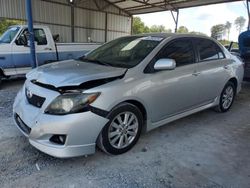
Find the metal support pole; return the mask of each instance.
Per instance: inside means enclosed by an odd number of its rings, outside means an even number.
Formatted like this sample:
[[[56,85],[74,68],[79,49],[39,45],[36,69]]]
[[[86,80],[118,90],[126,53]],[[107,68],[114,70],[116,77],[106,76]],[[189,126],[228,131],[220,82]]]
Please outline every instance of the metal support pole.
[[[75,42],[75,31],[74,27],[75,23],[74,24],[75,20],[75,12],[74,5],[72,2],[71,7],[71,41],[74,42]]]
[[[38,65],[36,59],[36,54],[34,38],[33,22],[32,13],[32,5],[31,0],[26,0],[26,15],[28,23],[29,39],[30,47],[31,63],[32,68],[36,68]]]
[[[172,10],[171,9],[171,14],[175,23],[175,33],[177,33],[178,27],[179,14],[179,10],[178,9],[174,11],[176,11],[176,17],[174,14]]]
[[[106,11],[105,16],[105,42],[107,42],[108,34],[108,14]]]
[[[250,11],[249,4],[249,0],[246,0],[247,7],[248,19],[248,30],[250,30]]]
[[[179,14],[179,10],[177,10],[177,15],[175,25],[175,33],[177,33],[178,27]]]
[[[131,29],[130,34],[134,34],[133,31],[133,25],[134,19],[132,15],[131,17]]]

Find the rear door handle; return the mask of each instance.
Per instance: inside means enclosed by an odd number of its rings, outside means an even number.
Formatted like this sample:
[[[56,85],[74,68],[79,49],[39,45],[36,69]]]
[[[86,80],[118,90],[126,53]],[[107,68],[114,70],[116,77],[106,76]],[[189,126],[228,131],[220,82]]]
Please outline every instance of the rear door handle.
[[[194,76],[198,76],[202,73],[200,72],[196,72],[196,71],[191,74]]]

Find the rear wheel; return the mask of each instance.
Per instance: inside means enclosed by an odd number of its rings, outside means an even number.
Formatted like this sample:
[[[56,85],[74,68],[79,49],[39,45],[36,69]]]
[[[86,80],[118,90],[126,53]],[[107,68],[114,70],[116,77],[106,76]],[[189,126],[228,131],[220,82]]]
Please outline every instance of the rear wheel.
[[[234,100],[236,93],[236,87],[234,83],[230,82],[228,82],[225,86],[221,94],[220,98],[220,102],[218,106],[216,108],[217,111],[222,112],[227,112],[231,107],[234,101]]]
[[[132,148],[135,145],[139,138],[141,133],[143,122],[143,118],[141,113],[139,109],[135,106],[131,104],[127,103],[122,103],[113,110],[112,111],[109,116],[110,121],[106,124],[99,136],[98,138],[98,142],[97,143],[100,149],[107,153],[115,155],[121,154],[126,152]]]
[[[0,88],[1,90],[2,80],[2,76],[0,74]]]

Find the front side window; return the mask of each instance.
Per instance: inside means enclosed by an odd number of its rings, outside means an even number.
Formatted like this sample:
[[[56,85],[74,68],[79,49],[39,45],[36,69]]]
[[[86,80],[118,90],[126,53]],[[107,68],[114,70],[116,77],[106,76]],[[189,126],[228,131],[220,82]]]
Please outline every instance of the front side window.
[[[6,30],[0,38],[0,43],[12,43],[10,42],[14,39],[20,28],[21,27],[11,27],[7,30]]]
[[[197,40],[196,40],[195,44],[197,47],[197,48],[199,55],[200,61],[214,60],[224,58],[224,54],[223,53],[217,44],[216,45],[213,41],[206,39],[199,39]]]
[[[195,63],[195,59],[194,52],[193,48],[192,41],[188,39],[181,39],[174,41],[165,47],[159,54],[157,58],[158,59],[166,58],[173,59],[176,61],[176,67],[183,66]]]
[[[37,45],[47,45],[47,40],[46,35],[43,29],[34,29],[34,39]],[[23,40],[25,41],[20,44],[16,44],[19,45],[23,45],[23,43],[28,43],[28,29],[24,29],[22,33],[19,37],[20,39],[22,36],[22,40]]]
[[[160,37],[142,36],[131,36],[129,37],[124,37],[116,39],[110,42],[103,45],[95,50],[94,50],[86,56],[80,59],[83,61],[92,62],[94,63],[97,62],[108,65],[112,66],[117,67],[131,68],[137,65],[163,40],[164,39]]]

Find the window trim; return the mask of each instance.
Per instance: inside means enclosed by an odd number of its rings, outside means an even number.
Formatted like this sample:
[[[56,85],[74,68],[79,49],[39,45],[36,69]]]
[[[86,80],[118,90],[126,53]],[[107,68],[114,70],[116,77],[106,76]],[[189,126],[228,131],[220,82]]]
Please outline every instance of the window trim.
[[[197,54],[197,59],[198,63],[201,63],[211,61],[216,61],[221,60],[226,58],[225,54],[223,50],[221,48],[217,43],[210,39],[204,38],[194,38],[194,40],[193,41],[195,50]],[[198,46],[196,43],[195,45],[196,41],[197,40],[204,40],[212,42],[216,47],[216,51],[218,55],[218,58],[217,59],[201,60],[200,55],[199,48],[198,50]],[[219,58],[219,53],[221,52],[223,56],[223,58]]]
[[[151,60],[145,68],[143,72],[146,73],[153,73],[163,71],[165,70],[155,70],[154,68],[154,64],[155,64],[157,60],[154,59],[166,48],[177,41],[184,40],[190,40],[190,41],[192,45],[194,60],[194,63],[190,64],[187,64],[182,66],[178,66],[178,68],[176,65],[176,69],[182,67],[189,66],[187,65],[192,65],[198,63],[198,58],[194,44],[194,40],[193,39],[195,38],[191,37],[183,37],[179,38],[176,38],[169,41],[163,46]]]

